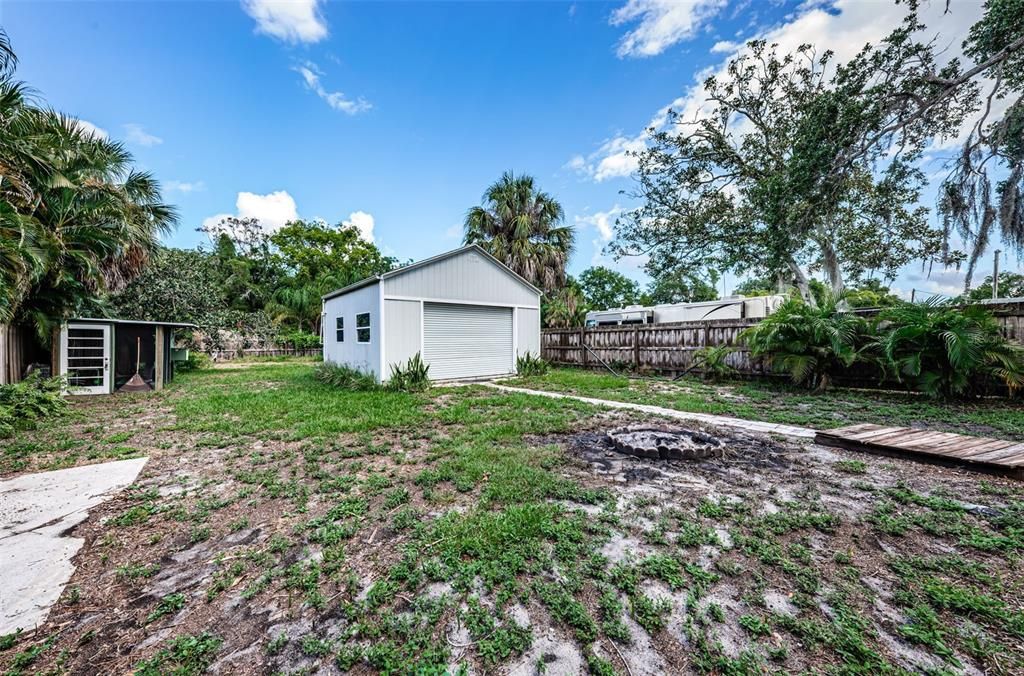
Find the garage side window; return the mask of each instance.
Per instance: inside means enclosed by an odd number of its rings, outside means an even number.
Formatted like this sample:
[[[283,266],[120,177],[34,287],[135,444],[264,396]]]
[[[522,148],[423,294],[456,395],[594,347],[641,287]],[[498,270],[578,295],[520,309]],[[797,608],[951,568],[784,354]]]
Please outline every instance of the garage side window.
[[[336,318],[336,342],[344,342],[344,318],[340,316]]]
[[[361,313],[356,315],[357,343],[369,343],[371,340],[371,322],[370,313]]]

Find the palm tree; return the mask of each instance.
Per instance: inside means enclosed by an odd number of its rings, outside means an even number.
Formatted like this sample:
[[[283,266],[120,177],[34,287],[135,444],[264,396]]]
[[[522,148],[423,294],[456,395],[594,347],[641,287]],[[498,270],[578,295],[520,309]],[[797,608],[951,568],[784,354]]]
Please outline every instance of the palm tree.
[[[563,287],[548,300],[546,299],[542,306],[542,314],[545,327],[556,328],[570,328],[583,326],[586,316],[586,303],[582,293],[577,285],[569,284]]]
[[[34,279],[20,305],[19,314],[45,335],[53,324],[96,304],[98,297],[104,293],[118,290],[140,273],[159,243],[160,236],[169,232],[176,219],[176,209],[162,202],[158,182],[149,174],[131,168],[132,157],[121,143],[99,138],[80,128],[76,119],[50,111],[41,111],[31,131],[46,145],[55,178],[35,184],[34,208],[25,216],[34,220],[43,269]]]
[[[911,382],[929,396],[947,398],[987,394],[994,383],[1002,383],[1011,393],[1024,388],[1024,348],[1011,342],[1002,335],[999,324],[987,310],[977,305],[961,307],[935,296],[922,303],[904,303],[888,309],[880,315],[882,332],[876,340],[889,371],[899,380]]]
[[[573,250],[574,232],[571,226],[560,225],[564,219],[563,207],[549,194],[538,190],[532,177],[525,175],[516,176],[511,172],[507,172],[483,194],[483,204],[470,209],[465,218],[465,244],[478,244],[515,272],[546,292],[557,290],[564,282],[566,265]]]
[[[121,144],[101,138],[83,130],[76,119],[36,105],[24,85],[12,79],[16,58],[5,33],[0,32],[0,321],[24,320],[34,324],[40,334],[47,334],[52,325],[97,303],[103,292],[115,290],[140,273],[162,236],[176,221],[176,210],[162,202],[158,184],[151,175],[131,169],[132,157]]]
[[[868,326],[865,320],[854,314],[841,310],[843,296],[827,292],[815,307],[796,297],[788,299],[774,313],[739,335],[749,347],[754,356],[765,356],[775,368],[788,373],[795,384],[804,384],[820,393],[830,388],[833,374],[843,372],[858,361],[868,361]]]

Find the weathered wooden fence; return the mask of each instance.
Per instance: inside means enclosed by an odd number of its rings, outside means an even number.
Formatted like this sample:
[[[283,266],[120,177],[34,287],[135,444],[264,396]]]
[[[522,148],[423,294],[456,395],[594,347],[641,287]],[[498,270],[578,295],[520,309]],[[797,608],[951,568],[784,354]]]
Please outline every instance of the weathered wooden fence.
[[[254,348],[221,350],[212,352],[211,356],[214,361],[226,361],[249,357],[272,357],[285,356],[308,357],[320,357],[322,354],[322,347],[317,347],[313,348]]]
[[[626,326],[605,326],[569,329],[545,329],[542,333],[542,357],[553,364],[603,368],[602,361],[616,370],[626,369],[674,374],[689,370],[700,371],[699,364],[694,365],[697,352],[706,347],[729,345],[735,348],[725,360],[740,373],[763,376],[769,372],[762,360],[751,356],[750,351],[738,339],[740,332],[760,321],[756,319],[730,319],[708,321]]]
[[[23,346],[23,332],[17,327],[0,323],[0,385],[17,382],[21,380],[21,375],[24,369]]]
[[[544,329],[542,333],[542,357],[553,364],[600,368],[607,364],[615,370],[647,371],[673,375],[688,371],[699,373],[703,371],[696,353],[706,347],[729,345],[735,349],[725,359],[741,375],[760,376],[773,375],[763,359],[753,357],[738,337],[742,331],[758,323],[760,319],[729,319],[663,324],[562,329]],[[1024,344],[1024,301],[984,305],[995,317],[1008,339]],[[852,369],[847,376],[851,382],[877,382],[877,374],[862,365]],[[860,312],[869,317],[877,311],[869,310]]]
[[[991,304],[986,306],[994,315],[996,319],[1000,324],[1004,335],[1009,339],[1024,345],[1024,302],[1018,301],[1009,303]]]

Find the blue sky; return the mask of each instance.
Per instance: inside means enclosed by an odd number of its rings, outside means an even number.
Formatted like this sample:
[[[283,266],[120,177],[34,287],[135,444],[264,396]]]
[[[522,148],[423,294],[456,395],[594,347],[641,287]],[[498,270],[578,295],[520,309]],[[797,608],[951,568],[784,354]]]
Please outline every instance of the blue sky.
[[[666,106],[696,105],[698,79],[719,68],[744,40],[762,35],[786,45],[815,41],[844,55],[890,30],[904,10],[888,0],[838,0],[833,3],[811,2],[621,0],[617,2],[325,3],[317,0],[174,2],[67,2],[3,0],[0,16],[20,58],[19,77],[32,84],[48,103],[125,142],[141,165],[163,181],[166,197],[179,207],[182,222],[168,244],[195,247],[206,240],[195,228],[225,214],[258,215],[269,227],[295,216],[354,223],[387,252],[404,259],[419,259],[457,246],[463,214],[504,170],[530,173],[564,204],[568,221],[578,227],[577,250],[570,267],[575,274],[595,263],[607,263],[641,280],[640,260],[611,261],[600,256],[617,213],[631,205],[628,150],[643,143],[643,131]],[[942,17],[943,2],[933,1],[937,37],[955,45],[980,11],[976,2],[954,2],[954,17]],[[936,271],[926,280],[916,266],[903,274],[896,286],[948,292],[960,286],[956,271]]]

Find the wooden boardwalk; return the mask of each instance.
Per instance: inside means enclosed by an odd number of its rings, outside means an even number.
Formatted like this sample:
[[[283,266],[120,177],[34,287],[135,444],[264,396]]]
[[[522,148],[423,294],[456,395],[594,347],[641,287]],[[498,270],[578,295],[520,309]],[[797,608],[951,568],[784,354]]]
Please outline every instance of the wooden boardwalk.
[[[815,436],[815,442],[822,445],[960,467],[1024,480],[1024,443],[902,427],[890,427],[871,424],[860,424],[832,430],[818,432]]]

